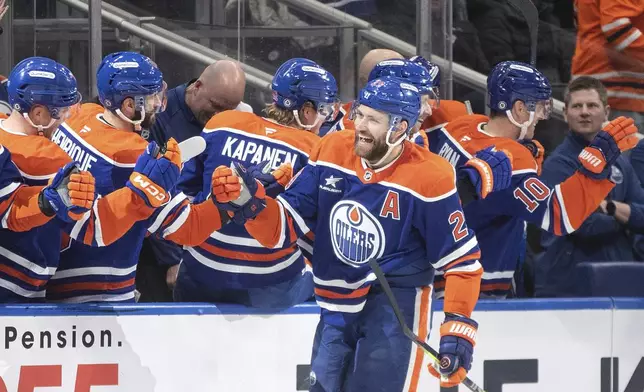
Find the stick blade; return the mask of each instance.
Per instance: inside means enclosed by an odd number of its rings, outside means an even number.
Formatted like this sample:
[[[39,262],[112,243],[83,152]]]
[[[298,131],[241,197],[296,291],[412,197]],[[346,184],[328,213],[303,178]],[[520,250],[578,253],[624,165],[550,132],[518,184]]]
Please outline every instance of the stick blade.
[[[200,154],[204,152],[206,148],[206,143],[204,138],[200,136],[194,136],[178,144],[179,148],[181,152],[181,157],[182,163],[184,163]]]
[[[538,34],[539,16],[537,8],[531,0],[509,0],[509,4],[516,8],[522,15],[528,26],[530,37],[531,46],[530,51],[530,64],[534,66],[536,65],[537,50]]]

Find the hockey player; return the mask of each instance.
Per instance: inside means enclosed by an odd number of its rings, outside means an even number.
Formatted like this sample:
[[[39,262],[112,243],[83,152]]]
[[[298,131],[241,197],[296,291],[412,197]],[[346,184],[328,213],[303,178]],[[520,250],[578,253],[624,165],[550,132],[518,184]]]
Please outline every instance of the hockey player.
[[[402,79],[416,87],[421,95],[421,110],[416,124],[413,125],[410,138],[417,144],[429,149],[426,133],[421,131],[421,127],[439,106],[440,102],[438,92],[438,88],[440,84],[438,77],[439,73],[439,68],[431,63],[421,65],[410,60],[400,59],[384,60],[377,64],[373,69],[369,75],[369,81],[387,76],[396,77]]]
[[[465,206],[465,214],[481,245],[484,272],[481,290],[483,295],[504,297],[510,293],[514,273],[521,264],[525,247],[524,224],[530,222],[555,235],[566,235],[576,230],[591,213],[595,211],[614,185],[609,178],[612,164],[623,151],[632,148],[636,142],[634,134],[637,130],[631,121],[623,118],[614,120],[579,154],[579,168],[575,173],[559,185],[549,188],[538,178],[539,164],[533,155],[538,150],[527,148],[518,142],[529,144],[537,122],[548,117],[551,103],[551,87],[546,77],[535,68],[527,64],[511,61],[496,64],[488,78],[487,86],[491,116],[473,115],[460,117],[438,130],[428,133],[431,151],[439,154],[458,168],[474,154],[492,145],[509,151],[513,156],[512,185],[506,190],[492,193],[484,200],[475,200]],[[437,292],[445,286],[444,278],[438,275],[436,284]]]
[[[440,105],[436,104],[432,106],[433,109],[429,116],[425,118],[420,128],[427,132],[441,127],[450,121],[460,116],[469,114],[466,105],[460,101],[452,100],[441,100]],[[439,96],[440,78],[440,68],[436,65],[427,60],[421,56],[412,56],[409,60],[426,68],[433,77],[434,93],[437,97]]]
[[[280,65],[272,80],[273,102],[266,107],[266,119],[248,112],[228,111],[216,115],[207,123],[202,135],[207,143],[206,152],[188,162],[184,168],[178,187],[183,193],[182,197],[194,197],[198,200],[211,193],[211,180],[217,167],[223,165],[227,167],[234,161],[253,168],[263,179],[273,183],[265,189],[274,197],[282,191],[292,172],[297,173],[307,164],[309,153],[319,138],[316,134],[323,122],[333,116],[337,99],[337,85],[333,76],[314,62],[308,59],[294,58]],[[312,274],[305,271],[304,255],[295,243],[266,249],[249,235],[242,224],[231,222],[201,242],[186,247],[175,289],[175,300],[237,303],[252,307],[278,309],[289,307],[311,298],[313,294]],[[276,174],[262,174],[266,171],[279,170]]]
[[[316,234],[312,264],[317,302],[321,308],[321,316],[315,337],[312,356],[311,391],[390,391],[415,390],[422,365],[422,354],[403,333],[367,262],[376,258],[389,278],[407,322],[418,336],[428,336],[431,316],[431,285],[435,270],[444,271],[448,282],[444,308],[446,317],[441,330],[440,357],[444,366],[445,385],[453,386],[462,381],[471,365],[477,325],[470,317],[477,300],[482,269],[478,261],[480,253],[476,238],[466,224],[456,191],[454,170],[445,160],[410,142],[407,137],[419,114],[421,98],[416,88],[398,79],[388,77],[371,81],[360,93],[354,111],[356,129],[337,132],[324,137],[312,152],[309,162],[278,199],[265,197],[262,185],[240,167],[237,171],[250,198],[245,204],[239,200],[241,185],[230,168],[221,167],[217,169],[214,191],[219,202],[234,201],[227,205],[236,215],[248,220],[244,226],[259,243],[269,248],[283,247],[311,230]]]
[[[0,271],[0,302],[19,302],[44,300],[45,286],[58,267],[61,242],[61,228],[77,240],[93,246],[102,246],[112,243],[127,231],[135,221],[146,218],[153,213],[154,209],[146,205],[148,197],[152,197],[140,183],[98,199],[85,214],[71,203],[66,203],[56,191],[43,193],[56,203],[47,214],[58,216],[46,224],[24,233],[16,233],[6,230],[0,230],[0,263],[3,267]],[[33,57],[21,61],[11,72],[8,82],[9,100],[13,110],[9,118],[0,121],[0,143],[12,152],[12,158],[27,185],[42,185],[49,182],[47,189],[58,189],[78,168],[60,148],[46,137],[67,117],[70,107],[80,101],[75,78],[67,68],[50,59],[39,57]],[[143,165],[139,165],[141,178],[156,183],[161,194],[166,194],[163,188],[163,179],[158,172],[160,167],[167,167],[167,158],[155,159],[147,153],[139,157]],[[80,181],[86,185],[86,198],[94,201],[94,193],[88,185],[93,185],[93,177],[86,172],[80,171]],[[177,167],[174,176],[179,177]],[[167,170],[166,176],[174,171]]]
[[[141,186],[171,190],[178,178],[181,162],[177,142],[172,138],[168,141],[165,166],[160,166],[147,176],[150,180],[140,181],[140,173],[151,163],[136,156],[145,157],[157,147],[155,142],[148,144],[139,134],[153,124],[156,112],[163,110],[163,74],[146,56],[131,52],[118,52],[105,56],[97,71],[97,84],[100,102],[104,105],[86,104],[81,107],[80,113],[58,128],[51,137],[61,148],[95,175],[97,193],[104,196],[127,188],[139,193]],[[133,301],[135,297],[135,272],[142,242],[148,231],[169,230],[169,238],[189,238],[214,225],[206,234],[211,233],[220,221],[218,210],[212,202],[190,206],[188,201],[170,202],[169,192],[151,193],[146,200],[147,208],[157,209],[154,215],[148,214],[112,245],[99,249],[72,240],[61,254],[60,268],[51,280],[47,293],[50,300],[68,302],[112,302]]]
[[[358,77],[358,86],[361,88],[366,85],[369,80],[369,75],[372,70],[379,62],[391,59],[405,59],[400,53],[389,49],[378,48],[373,49],[366,53],[359,64]],[[322,136],[339,130],[348,129],[353,129],[353,122],[349,119],[349,115],[354,100],[338,105],[338,110],[333,119],[324,123],[320,129],[319,135]]]

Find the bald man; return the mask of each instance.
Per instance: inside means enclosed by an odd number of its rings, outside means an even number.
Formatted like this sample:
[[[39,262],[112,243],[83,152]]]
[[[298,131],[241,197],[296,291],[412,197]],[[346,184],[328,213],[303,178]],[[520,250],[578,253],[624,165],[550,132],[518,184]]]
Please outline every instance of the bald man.
[[[157,142],[162,143],[173,137],[180,142],[190,137],[199,135],[207,121],[214,115],[222,111],[235,109],[239,106],[244,95],[246,83],[245,75],[239,63],[233,60],[221,60],[206,67],[199,77],[168,91],[168,101],[166,110],[158,115],[155,127],[151,131],[151,138]]]
[[[368,81],[369,75],[373,68],[381,61],[392,59],[403,59],[404,57],[398,52],[388,49],[373,49],[366,54],[362,59],[359,66],[358,81],[360,89],[364,87]],[[320,128],[319,132],[319,136],[323,136],[329,133],[344,129],[351,123],[348,119],[349,112],[351,108],[352,102],[346,102],[341,107],[337,115],[333,120],[325,122]]]
[[[168,90],[166,111],[158,114],[155,124],[148,135],[141,134],[149,140],[154,140],[158,143],[165,143],[171,136],[180,142],[194,136],[200,135],[207,121],[214,115],[222,111],[235,109],[249,111],[248,105],[242,104],[246,84],[245,75],[238,62],[231,60],[221,60],[208,66],[197,79]],[[182,251],[178,245],[151,236],[144,241],[137,270],[136,284],[141,296],[139,302],[172,302],[171,288],[174,284]]]
[[[404,56],[397,52],[389,49],[373,49],[366,54],[361,61],[359,68],[359,76],[358,80],[359,84],[359,88],[361,88],[367,84],[370,73],[377,64],[382,61],[392,59],[404,59]]]

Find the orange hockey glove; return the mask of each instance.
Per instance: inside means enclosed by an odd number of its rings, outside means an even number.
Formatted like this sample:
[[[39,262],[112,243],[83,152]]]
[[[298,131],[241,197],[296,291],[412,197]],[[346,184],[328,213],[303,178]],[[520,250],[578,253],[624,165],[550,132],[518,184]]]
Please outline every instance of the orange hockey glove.
[[[600,131],[591,142],[590,145],[582,150],[578,157],[581,164],[581,172],[591,178],[598,179],[605,179],[609,177],[611,172],[611,167],[622,152],[632,149],[637,144],[638,140],[636,136],[637,128],[631,118],[621,116],[613,120]]]
[[[95,181],[91,173],[85,171],[81,172],[78,168],[78,163],[74,162],[70,162],[58,171],[55,177],[50,181],[49,185],[42,190],[39,199],[39,206],[44,215],[49,216],[57,215],[62,221],[69,222],[80,219],[85,212],[92,208],[95,197]]]

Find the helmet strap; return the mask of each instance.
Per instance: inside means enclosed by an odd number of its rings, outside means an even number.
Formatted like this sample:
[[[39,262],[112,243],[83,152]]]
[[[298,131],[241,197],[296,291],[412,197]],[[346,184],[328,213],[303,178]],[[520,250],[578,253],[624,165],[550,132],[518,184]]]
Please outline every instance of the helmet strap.
[[[512,114],[511,110],[506,110],[506,114],[510,122],[514,125],[520,128],[520,134],[518,138],[518,140],[522,140],[526,137],[527,131],[529,127],[532,123],[534,119],[535,115],[535,111],[530,111],[529,119],[526,122],[522,123],[518,123],[514,118]]]
[[[46,129],[52,126],[56,120],[52,117],[48,125],[44,126],[42,125],[38,125],[34,124],[30,117],[28,113],[22,113],[22,114],[25,119],[32,127],[37,129],[37,134],[40,136],[44,136],[44,129]]]
[[[388,147],[386,152],[381,159],[372,165],[374,168],[378,168],[391,154],[396,146],[398,146],[404,142],[407,137],[408,132],[404,132],[398,140],[391,142],[390,140],[395,131],[398,127],[394,124],[392,124],[387,132],[385,141]]]
[[[140,119],[138,120],[129,119],[128,117],[124,115],[120,109],[116,109],[115,112],[121,119],[129,123],[134,125],[134,129],[137,133],[141,131],[141,126],[140,124],[144,121],[145,117],[145,109],[144,107],[140,107],[138,111],[134,112],[140,112]]]
[[[309,125],[305,125],[301,122],[299,110],[293,110],[293,114],[298,126],[303,129],[309,131],[314,128],[326,118],[322,115],[318,113],[316,118],[313,124]]]

